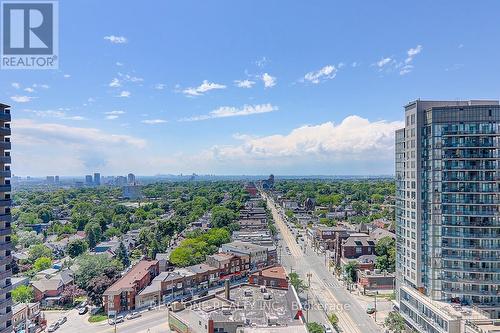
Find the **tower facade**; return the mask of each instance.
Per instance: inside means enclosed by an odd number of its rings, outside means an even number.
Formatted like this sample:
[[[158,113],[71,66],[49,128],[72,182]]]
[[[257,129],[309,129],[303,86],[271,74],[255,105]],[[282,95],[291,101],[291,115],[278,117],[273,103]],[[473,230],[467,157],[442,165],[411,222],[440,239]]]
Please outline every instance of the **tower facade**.
[[[11,240],[11,188],[10,179],[11,173],[10,168],[11,158],[10,154],[11,144],[10,139],[11,131],[10,124],[11,118],[9,105],[0,104],[0,333],[12,332],[11,318],[12,320],[11,277],[12,274],[11,267],[12,258],[11,253],[12,249]]]
[[[500,224],[499,206],[500,108],[498,101],[417,101],[405,105],[405,128],[396,132],[396,170],[397,296],[401,312],[409,322],[413,321],[418,325],[430,325],[425,331],[432,332],[431,326],[439,327],[438,316],[425,314],[423,301],[417,305],[415,299],[421,296],[429,300],[474,307],[494,318],[500,318]]]

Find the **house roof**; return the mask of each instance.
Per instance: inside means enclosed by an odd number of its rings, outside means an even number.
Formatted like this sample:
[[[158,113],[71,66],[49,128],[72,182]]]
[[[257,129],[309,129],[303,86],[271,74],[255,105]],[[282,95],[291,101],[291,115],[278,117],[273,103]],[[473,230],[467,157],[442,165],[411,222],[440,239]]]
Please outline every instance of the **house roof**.
[[[41,292],[49,291],[58,289],[64,285],[61,279],[53,278],[49,278],[51,279],[43,279],[35,281],[32,284],[33,287],[37,289]]]
[[[252,274],[254,276],[261,276],[270,278],[281,279],[285,279],[287,278],[287,274],[285,270],[282,266],[275,266],[273,267],[267,268],[260,271]]]
[[[385,229],[379,228],[377,228],[370,232],[370,237],[376,240],[377,241],[385,237],[390,237],[394,239],[395,239],[395,234]]]
[[[201,274],[216,270],[218,269],[203,263],[201,263],[203,264],[194,265],[186,267],[186,268],[196,274]]]
[[[132,269],[123,276],[116,282],[106,290],[104,294],[115,292],[117,292],[123,289],[130,289],[135,287],[135,283],[149,273],[150,268],[158,264],[157,260],[148,261],[146,260],[142,260],[134,266],[133,265]]]

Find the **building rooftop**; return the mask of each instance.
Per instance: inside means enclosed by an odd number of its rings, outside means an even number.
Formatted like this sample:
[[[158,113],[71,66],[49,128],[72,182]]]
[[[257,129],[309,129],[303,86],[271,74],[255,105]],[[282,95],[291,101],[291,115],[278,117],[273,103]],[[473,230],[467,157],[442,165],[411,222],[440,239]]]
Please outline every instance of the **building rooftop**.
[[[200,318],[204,321],[210,319],[216,322],[233,322],[240,323],[244,327],[252,328],[271,329],[269,322],[273,323],[273,327],[296,326],[301,326],[305,328],[300,332],[306,332],[305,327],[300,317],[301,311],[301,306],[297,296],[293,288],[286,290],[266,287],[265,292],[261,292],[261,286],[245,285],[240,285],[231,288],[230,293],[230,300],[224,299],[224,291],[217,292],[216,295],[198,302],[194,302],[190,307],[175,313],[174,316],[187,323],[189,327],[194,328],[199,326]],[[263,298],[265,294],[268,299]]]
[[[282,266],[273,266],[275,267],[270,267],[254,273],[252,275],[272,278],[279,279],[285,279],[287,278],[287,274],[285,270]]]
[[[148,273],[150,268],[159,262],[155,260],[150,261],[142,260],[134,266],[133,265],[132,269],[106,290],[105,294],[111,292],[117,292],[123,289],[133,289],[135,285],[136,281],[140,280]]]

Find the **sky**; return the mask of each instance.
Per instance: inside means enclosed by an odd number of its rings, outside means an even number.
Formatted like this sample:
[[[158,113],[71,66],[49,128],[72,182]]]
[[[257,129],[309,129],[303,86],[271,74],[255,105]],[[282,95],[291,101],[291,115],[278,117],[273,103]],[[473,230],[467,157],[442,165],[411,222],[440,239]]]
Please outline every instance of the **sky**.
[[[257,174],[300,175],[389,175],[394,173],[394,131],[403,126],[403,106],[414,99],[498,99],[500,91],[498,1],[351,1],[244,1],[60,0],[59,5],[59,70],[0,70],[0,102],[12,106],[12,169],[15,175],[43,176],[48,175],[73,176],[96,172],[106,175],[118,175],[133,172],[140,175],[192,173],[227,175]]]

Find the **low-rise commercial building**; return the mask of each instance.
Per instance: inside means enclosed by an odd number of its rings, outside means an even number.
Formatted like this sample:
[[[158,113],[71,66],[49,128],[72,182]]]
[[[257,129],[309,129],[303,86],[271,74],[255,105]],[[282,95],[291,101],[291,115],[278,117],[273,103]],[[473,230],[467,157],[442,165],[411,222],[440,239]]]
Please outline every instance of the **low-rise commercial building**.
[[[159,274],[159,268],[158,261],[154,260],[150,261],[143,260],[138,263],[128,272],[104,292],[103,297],[103,302],[105,310],[108,314],[116,314],[123,311],[135,309],[135,301],[136,295],[152,281]]]
[[[242,276],[246,274],[250,267],[249,256],[247,255],[237,255],[230,253],[217,253],[206,257],[206,263],[211,266],[217,268],[219,271],[219,277],[223,279]]]
[[[234,241],[234,242],[223,244],[220,249],[220,252],[227,253],[231,253],[240,256],[248,256],[250,266],[250,270],[255,270],[267,266],[268,262],[268,251],[267,247],[257,245],[250,243],[238,241]]]
[[[230,288],[226,286],[225,290],[218,293],[190,303],[188,308],[181,304],[171,307],[173,311],[169,311],[168,316],[170,329],[179,333],[214,333],[218,332],[231,333],[256,333],[260,332],[277,333],[307,333],[302,317],[302,310],[300,302],[293,288],[284,289],[251,285],[241,285]]]
[[[394,289],[395,285],[395,276],[393,273],[381,272],[377,270],[372,271],[368,270],[359,270],[357,276],[358,281],[357,282],[358,288],[362,290],[363,292],[367,291],[390,290]]]
[[[274,266],[272,267],[266,268],[257,272],[253,273],[249,276],[249,283],[251,284],[267,286],[278,288],[288,289],[289,285],[288,278],[287,274],[285,270],[282,266]]]

